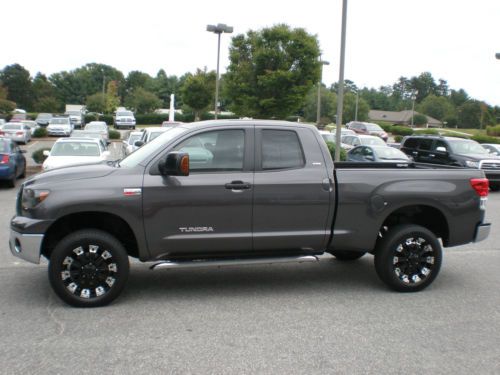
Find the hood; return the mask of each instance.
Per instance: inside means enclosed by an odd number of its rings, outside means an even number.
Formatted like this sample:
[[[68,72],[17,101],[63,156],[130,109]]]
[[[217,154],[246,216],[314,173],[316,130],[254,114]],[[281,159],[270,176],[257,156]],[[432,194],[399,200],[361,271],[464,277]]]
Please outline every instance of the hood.
[[[30,185],[34,183],[51,183],[63,181],[73,180],[98,178],[106,176],[112,173],[117,169],[106,162],[100,162],[102,163],[64,167],[46,171],[35,175],[26,181],[25,185]]]
[[[102,157],[98,156],[92,157],[94,156],[49,156],[43,163],[44,166],[48,166],[52,169],[57,168],[70,166],[90,164],[94,164],[99,163],[103,161]]]
[[[500,160],[500,156],[497,156],[489,154],[458,154],[456,155],[462,157],[465,159],[477,161],[486,160]]]

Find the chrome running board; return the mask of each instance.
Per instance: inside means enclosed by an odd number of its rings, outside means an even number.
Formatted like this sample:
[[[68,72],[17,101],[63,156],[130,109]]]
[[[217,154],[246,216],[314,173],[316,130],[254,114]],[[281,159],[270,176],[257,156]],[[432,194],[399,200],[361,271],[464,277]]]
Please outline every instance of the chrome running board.
[[[319,258],[315,256],[306,256],[273,257],[250,258],[230,259],[208,259],[192,260],[164,261],[158,262],[150,267],[151,270],[162,268],[183,268],[206,267],[217,267],[230,266],[249,265],[264,264],[287,263],[319,262]]]

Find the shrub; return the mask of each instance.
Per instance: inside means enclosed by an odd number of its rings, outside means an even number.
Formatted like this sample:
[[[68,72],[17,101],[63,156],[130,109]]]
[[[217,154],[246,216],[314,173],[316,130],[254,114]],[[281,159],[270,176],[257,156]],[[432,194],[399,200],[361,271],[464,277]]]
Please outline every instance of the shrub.
[[[478,142],[479,143],[489,143],[500,144],[500,140],[499,138],[481,134],[477,134],[473,136],[472,135],[471,139]]]
[[[103,121],[107,123],[108,125],[112,125],[113,123],[113,116],[111,115],[99,115],[97,119],[96,117],[97,116],[93,114],[91,115],[86,115],[85,118],[85,123],[88,123],[92,121]]]
[[[395,138],[394,139],[396,143],[401,143],[401,141],[402,141],[404,137],[401,135],[397,135],[393,137]]]
[[[425,134],[436,135],[440,134],[439,130],[428,128],[427,129],[419,130],[414,133],[419,134]]]
[[[487,135],[492,136],[500,136],[500,125],[496,125],[498,126],[490,126],[486,128],[486,131]]]
[[[34,161],[38,164],[42,164],[47,157],[42,153],[46,150],[50,151],[50,148],[43,148],[37,150],[32,153],[32,157]]]
[[[394,135],[398,135],[407,136],[412,135],[414,131],[411,128],[402,126],[392,126],[392,129],[391,127],[390,132]]]
[[[39,138],[46,137],[48,134],[48,132],[46,128],[43,127],[39,127],[35,129],[32,136],[34,137],[32,138]]]
[[[109,132],[109,139],[120,139],[121,137],[121,136],[120,132],[112,129],[110,129]]]
[[[392,132],[393,125],[389,124],[388,124],[382,123],[384,124],[378,124],[384,131],[388,133]]]
[[[327,145],[333,161],[334,159],[335,161],[335,151],[336,145],[332,142],[326,142]],[[346,152],[343,148],[340,148],[340,160],[342,161],[346,161],[347,157]]]

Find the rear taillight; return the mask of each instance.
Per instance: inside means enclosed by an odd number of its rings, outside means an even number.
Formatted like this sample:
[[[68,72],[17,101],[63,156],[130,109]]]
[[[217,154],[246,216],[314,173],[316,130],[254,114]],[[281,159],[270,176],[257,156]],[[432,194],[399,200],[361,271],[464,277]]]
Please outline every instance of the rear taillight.
[[[2,155],[1,159],[0,160],[0,164],[5,164],[9,163],[10,157],[9,159],[9,155]]]
[[[486,178],[478,178],[476,179],[470,179],[470,181],[471,185],[478,195],[478,196],[483,197],[487,197],[489,192],[489,180]]]
[[[16,132],[16,135],[21,136],[25,133],[22,132]]]
[[[0,131],[0,135],[5,135],[5,132],[4,131]]]

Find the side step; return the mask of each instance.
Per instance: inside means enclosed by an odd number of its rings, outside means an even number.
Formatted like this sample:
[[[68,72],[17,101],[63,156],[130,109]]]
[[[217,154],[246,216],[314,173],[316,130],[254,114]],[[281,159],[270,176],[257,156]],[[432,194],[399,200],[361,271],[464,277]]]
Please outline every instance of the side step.
[[[272,257],[251,258],[229,259],[208,259],[180,261],[162,261],[155,264],[150,267],[151,270],[163,268],[183,268],[206,267],[216,267],[229,266],[250,265],[264,264],[287,263],[319,262],[319,257],[309,255],[307,256]]]

